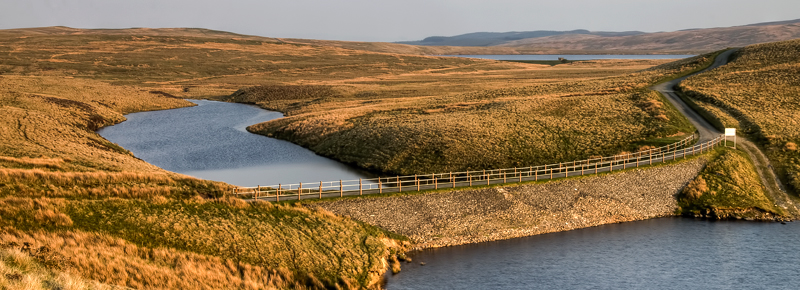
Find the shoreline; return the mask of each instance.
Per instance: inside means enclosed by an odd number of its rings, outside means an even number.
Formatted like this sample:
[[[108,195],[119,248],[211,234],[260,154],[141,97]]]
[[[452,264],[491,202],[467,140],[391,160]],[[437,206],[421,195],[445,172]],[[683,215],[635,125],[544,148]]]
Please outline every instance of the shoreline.
[[[357,198],[320,202],[313,204],[341,216],[346,216],[408,237],[413,243],[411,250],[442,247],[501,240],[590,227],[608,224],[642,220],[661,217],[676,216],[677,201],[675,197],[688,183],[694,179],[707,162],[707,158],[703,157],[673,164],[633,170],[614,174],[553,181],[544,183],[500,186],[478,189],[469,189],[377,198]]]

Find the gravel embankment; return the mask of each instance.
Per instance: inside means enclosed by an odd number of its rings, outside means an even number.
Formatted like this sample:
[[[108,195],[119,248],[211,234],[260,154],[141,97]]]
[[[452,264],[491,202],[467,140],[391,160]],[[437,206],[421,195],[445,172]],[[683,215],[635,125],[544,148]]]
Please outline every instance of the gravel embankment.
[[[347,216],[407,236],[413,240],[416,248],[429,248],[497,240],[631,221],[674,215],[677,205],[675,197],[683,187],[696,177],[707,161],[701,158],[682,163],[601,176],[594,176],[569,180],[559,180],[542,184],[514,185],[481,189],[471,189],[393,197],[347,199],[316,203],[321,207],[334,213]]]

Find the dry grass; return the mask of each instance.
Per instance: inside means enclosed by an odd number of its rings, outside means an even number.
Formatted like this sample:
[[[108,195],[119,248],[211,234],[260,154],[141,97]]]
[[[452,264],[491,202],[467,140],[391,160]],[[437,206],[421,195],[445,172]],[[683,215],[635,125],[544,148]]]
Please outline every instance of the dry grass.
[[[791,149],[791,145],[800,142],[800,40],[788,41],[747,46],[738,51],[728,65],[689,79],[681,84],[681,88],[686,94],[695,99],[725,126],[737,127],[740,131],[752,137],[765,149],[765,153],[776,166],[779,175],[791,185],[796,193],[800,193],[800,152]]]
[[[41,264],[34,253],[28,249],[6,246],[0,248],[0,288],[5,289],[45,290],[98,290],[123,289],[125,288],[106,285],[95,281],[84,279],[71,273],[60,271],[54,271],[51,268]]]
[[[39,247],[43,246],[66,258],[76,274],[105,283],[136,288],[159,289],[222,289],[227,282],[244,289],[326,287],[360,288],[373,287],[387,266],[384,258],[401,249],[383,232],[369,226],[319,210],[311,210],[295,206],[276,206],[266,202],[246,203],[238,199],[223,199],[217,202],[200,199],[183,201],[165,200],[138,201],[121,199],[91,200],[38,199],[10,197],[0,200],[0,225],[4,228],[3,241],[20,244],[27,242]]]
[[[290,117],[279,121],[282,130],[297,132],[296,142],[324,151],[334,151],[341,141],[342,150],[328,154],[344,159],[353,152],[373,156],[364,167],[428,168],[441,157],[454,158],[450,167],[500,165],[514,159],[567,158],[584,152],[557,152],[573,142],[586,149],[603,134],[611,134],[602,140],[611,151],[650,144],[622,144],[624,140],[667,136],[683,130],[657,95],[643,91],[643,86],[682,69],[666,67],[634,74],[664,61],[582,62],[553,66],[466,59],[385,54],[309,45],[280,43],[274,40],[237,37],[144,33],[140,35],[121,33],[54,34],[26,31],[0,34],[0,220],[3,241],[48,248],[69,260],[71,274],[109,284],[146,289],[187,289],[352,288],[373,287],[377,277],[388,268],[385,258],[402,248],[396,237],[375,228],[321,211],[221,198],[214,202],[202,197],[219,196],[228,185],[197,180],[162,171],[94,133],[95,129],[123,121],[125,113],[190,106],[176,97],[217,97],[229,95],[240,88],[261,85],[262,99],[240,99],[285,112]],[[579,136],[601,128],[593,122],[618,126],[583,139]],[[539,153],[530,148],[558,141],[559,148]],[[488,164],[472,161],[477,154],[491,151]],[[394,141],[400,146],[385,152],[374,150]],[[366,141],[364,151],[352,150],[353,141]],[[442,137],[451,143],[435,143],[427,136]],[[478,147],[477,153],[459,154]],[[420,159],[405,157],[420,153]]]
[[[249,127],[249,131],[292,141],[323,155],[377,171],[399,174],[410,174],[524,166],[578,160],[594,155],[609,155],[664,141],[667,136],[679,136],[693,131],[690,125],[656,93],[645,90],[649,85],[671,75],[703,66],[711,60],[707,55],[634,73],[607,73],[602,77],[588,76],[569,69],[570,78],[564,79],[560,66],[553,69],[540,68],[530,74],[542,79],[527,81],[532,85],[522,86],[518,83],[501,85],[486,81],[479,73],[474,79],[480,86],[465,85],[459,89],[451,89],[444,84],[437,88],[441,91],[404,96],[388,90],[343,92],[340,98],[325,97],[293,100],[269,98],[263,90],[244,98],[242,90],[227,100],[242,100],[285,112],[288,117]],[[601,62],[595,62],[582,71],[587,74],[612,68]],[[354,87],[365,88],[369,82],[353,80]],[[416,80],[428,83],[431,76],[417,75]],[[391,81],[375,82],[391,87]],[[463,80],[452,84],[463,84]]]

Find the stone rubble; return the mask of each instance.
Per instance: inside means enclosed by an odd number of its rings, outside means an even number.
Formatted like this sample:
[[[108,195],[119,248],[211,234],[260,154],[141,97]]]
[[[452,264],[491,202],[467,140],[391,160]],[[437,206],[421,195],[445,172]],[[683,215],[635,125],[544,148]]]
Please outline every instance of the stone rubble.
[[[322,202],[314,204],[334,213],[377,226],[408,237],[414,242],[415,249],[439,247],[490,241],[584,228],[606,224],[640,220],[675,215],[677,204],[675,196],[692,180],[697,176],[708,160],[701,158],[671,165],[640,169],[600,176],[587,176],[575,179],[559,180],[538,184],[496,186],[491,188],[460,190],[375,198],[366,197]]]

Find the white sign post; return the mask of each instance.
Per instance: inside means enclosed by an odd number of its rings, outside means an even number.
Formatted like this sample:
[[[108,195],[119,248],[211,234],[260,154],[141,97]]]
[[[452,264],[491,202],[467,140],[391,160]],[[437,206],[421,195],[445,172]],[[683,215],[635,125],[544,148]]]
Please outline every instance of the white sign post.
[[[726,143],[728,139],[726,138],[729,136],[733,136],[734,141],[734,145],[733,147],[735,150],[736,146],[736,128],[725,128],[725,139]]]

